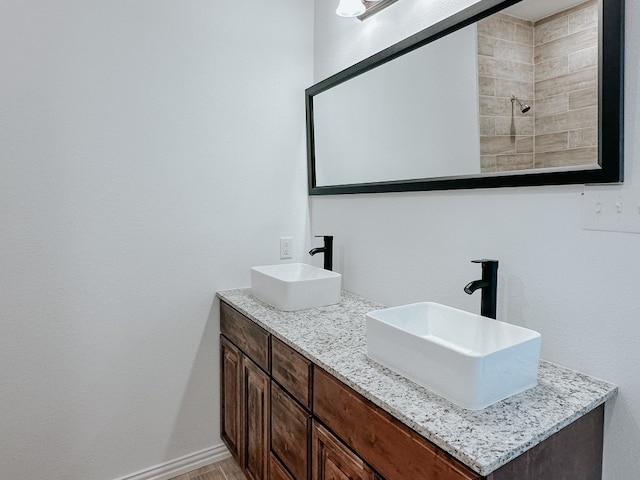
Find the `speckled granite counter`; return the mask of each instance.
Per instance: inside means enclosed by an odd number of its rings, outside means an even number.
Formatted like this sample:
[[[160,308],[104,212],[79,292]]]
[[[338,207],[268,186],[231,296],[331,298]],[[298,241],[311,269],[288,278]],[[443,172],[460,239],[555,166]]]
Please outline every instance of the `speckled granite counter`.
[[[365,313],[385,306],[343,291],[341,304],[294,312],[280,311],[255,298],[248,288],[218,292],[218,296],[274,335],[389,413],[480,474],[487,475],[603,403],[617,394],[616,386],[548,362],[541,360],[537,387],[478,411],[466,410],[455,405],[369,359],[366,354],[365,327]]]

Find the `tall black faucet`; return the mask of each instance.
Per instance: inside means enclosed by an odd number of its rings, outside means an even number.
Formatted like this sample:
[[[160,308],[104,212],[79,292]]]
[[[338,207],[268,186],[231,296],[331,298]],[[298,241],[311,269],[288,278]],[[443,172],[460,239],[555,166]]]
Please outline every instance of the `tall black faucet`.
[[[482,289],[481,304],[481,315],[496,319],[497,301],[497,278],[498,260],[481,259],[483,260],[473,260],[472,263],[482,263],[482,279],[473,281],[468,284],[464,287],[464,291],[470,295],[478,289]]]
[[[332,271],[333,246],[333,236],[315,236],[318,238],[324,238],[324,246],[311,249],[308,253],[312,256],[318,253],[324,253],[324,269]]]

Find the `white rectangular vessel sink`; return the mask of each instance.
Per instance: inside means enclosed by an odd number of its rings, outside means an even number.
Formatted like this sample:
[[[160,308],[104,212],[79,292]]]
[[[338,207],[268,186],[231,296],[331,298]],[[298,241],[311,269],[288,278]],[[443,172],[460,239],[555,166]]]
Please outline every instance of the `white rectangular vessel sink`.
[[[339,303],[341,296],[341,274],[302,263],[290,263],[265,266],[251,267],[251,290],[254,295],[277,309],[285,311],[294,311]]]
[[[537,373],[541,341],[540,333],[531,330],[435,303],[423,302],[369,312],[366,316],[366,331],[367,353],[370,358],[456,404],[467,409],[478,410],[535,386],[537,382]]]

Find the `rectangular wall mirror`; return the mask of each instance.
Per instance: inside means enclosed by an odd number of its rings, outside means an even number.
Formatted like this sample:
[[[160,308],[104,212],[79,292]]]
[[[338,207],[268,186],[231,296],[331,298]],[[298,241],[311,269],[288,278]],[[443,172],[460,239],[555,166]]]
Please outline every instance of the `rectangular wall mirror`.
[[[484,0],[311,87],[306,90],[309,191],[311,195],[561,184],[621,182],[623,178],[622,120],[623,112],[623,35],[624,0],[532,0],[512,1]]]

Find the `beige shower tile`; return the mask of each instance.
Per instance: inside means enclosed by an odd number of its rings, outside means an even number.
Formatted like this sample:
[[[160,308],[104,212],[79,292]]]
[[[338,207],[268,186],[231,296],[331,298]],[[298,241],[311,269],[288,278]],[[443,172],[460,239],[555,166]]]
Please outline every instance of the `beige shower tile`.
[[[480,135],[487,136],[492,136],[496,134],[495,122],[495,118],[491,116],[479,116],[479,127]]]
[[[478,71],[480,75],[490,77],[515,78],[515,69],[514,62],[501,59],[497,59],[493,57],[479,56],[478,59]]]
[[[525,153],[534,153],[534,143],[533,136],[516,136],[516,153],[520,154]]]
[[[491,77],[483,76],[478,76],[479,90],[479,95],[491,96],[495,96],[496,91],[495,90],[495,78]]]
[[[598,105],[598,91],[596,87],[593,87],[575,91],[570,93],[569,94],[569,109],[572,110],[579,109],[587,107],[593,107]]]
[[[478,69],[479,75],[490,77],[510,79],[529,82],[533,81],[533,75],[534,69],[533,64],[523,63],[505,59],[501,59],[494,57],[478,56]]]
[[[536,24],[534,31],[535,39],[535,45],[539,45],[565,37],[569,34],[568,20],[568,16],[563,16],[554,20],[540,24]]]
[[[535,87],[535,94],[537,99],[541,99],[560,94],[587,88],[597,87],[597,67],[582,70],[555,78],[536,82]]]
[[[496,172],[496,155],[482,155],[480,159],[481,167],[481,173]]]
[[[569,96],[568,92],[563,94],[541,99],[536,101],[536,116],[546,116],[557,113],[565,112],[569,110]]]
[[[515,153],[515,137],[507,136],[480,136],[480,149],[481,155],[489,155],[502,154]]]
[[[569,148],[576,148],[598,146],[598,131],[597,127],[592,127],[583,129],[568,131],[568,142]]]
[[[495,38],[484,35],[478,35],[478,54],[488,56],[494,56],[494,48]]]
[[[535,148],[536,154],[555,151],[564,150],[568,149],[568,132],[561,132],[542,135],[536,135],[535,140]]]
[[[495,92],[496,96],[510,98],[514,94],[521,99],[527,100],[527,104],[531,102],[528,100],[534,97],[534,92],[533,83],[507,79],[497,78],[499,79],[495,79]]]
[[[567,131],[573,129],[577,129],[597,126],[597,107],[584,108],[584,109],[566,112],[542,117],[535,118],[535,129],[536,135],[541,135],[551,133]]]
[[[496,170],[499,172],[504,171],[523,170],[532,169],[534,165],[532,154],[520,154],[516,155],[498,155],[496,161]]]
[[[523,116],[519,117],[508,116],[502,117],[496,117],[495,120],[496,135],[512,135],[529,136],[534,134],[534,118],[531,116]]]
[[[586,148],[566,150],[559,152],[538,153],[535,157],[535,167],[539,168],[558,167],[569,166],[592,165],[597,163],[597,147],[590,147]]]
[[[565,55],[578,50],[597,45],[598,35],[597,27],[590,27],[586,29],[572,34],[543,44],[537,45],[534,51],[534,63],[540,63],[559,56]]]
[[[521,63],[533,63],[533,46],[499,39],[496,39],[494,45],[494,57],[500,59],[509,60]]]
[[[569,58],[568,54],[563,56],[557,57],[535,65],[535,81],[538,82],[562,76],[569,73]]]
[[[516,25],[532,26],[534,24],[529,20],[524,19],[514,16],[501,12],[498,12],[493,15],[496,18],[504,20],[515,24]]]
[[[579,10],[574,11],[568,15],[568,21],[569,33],[573,33],[590,27],[597,26],[598,22],[598,11],[596,2],[587,2],[589,3]]]
[[[479,96],[479,114],[482,116],[497,116],[510,115],[512,106],[510,98],[499,97]]]
[[[572,72],[591,67],[596,67],[598,64],[598,46],[588,48],[567,54],[568,56],[568,71]]]
[[[533,45],[534,39],[534,30],[533,26],[530,22],[526,22],[529,24],[521,24],[517,23],[515,27],[515,41],[521,43],[528,45]]]
[[[515,40],[515,23],[512,21],[505,15],[492,15],[481,20],[477,24],[477,30],[479,34],[510,41]]]

